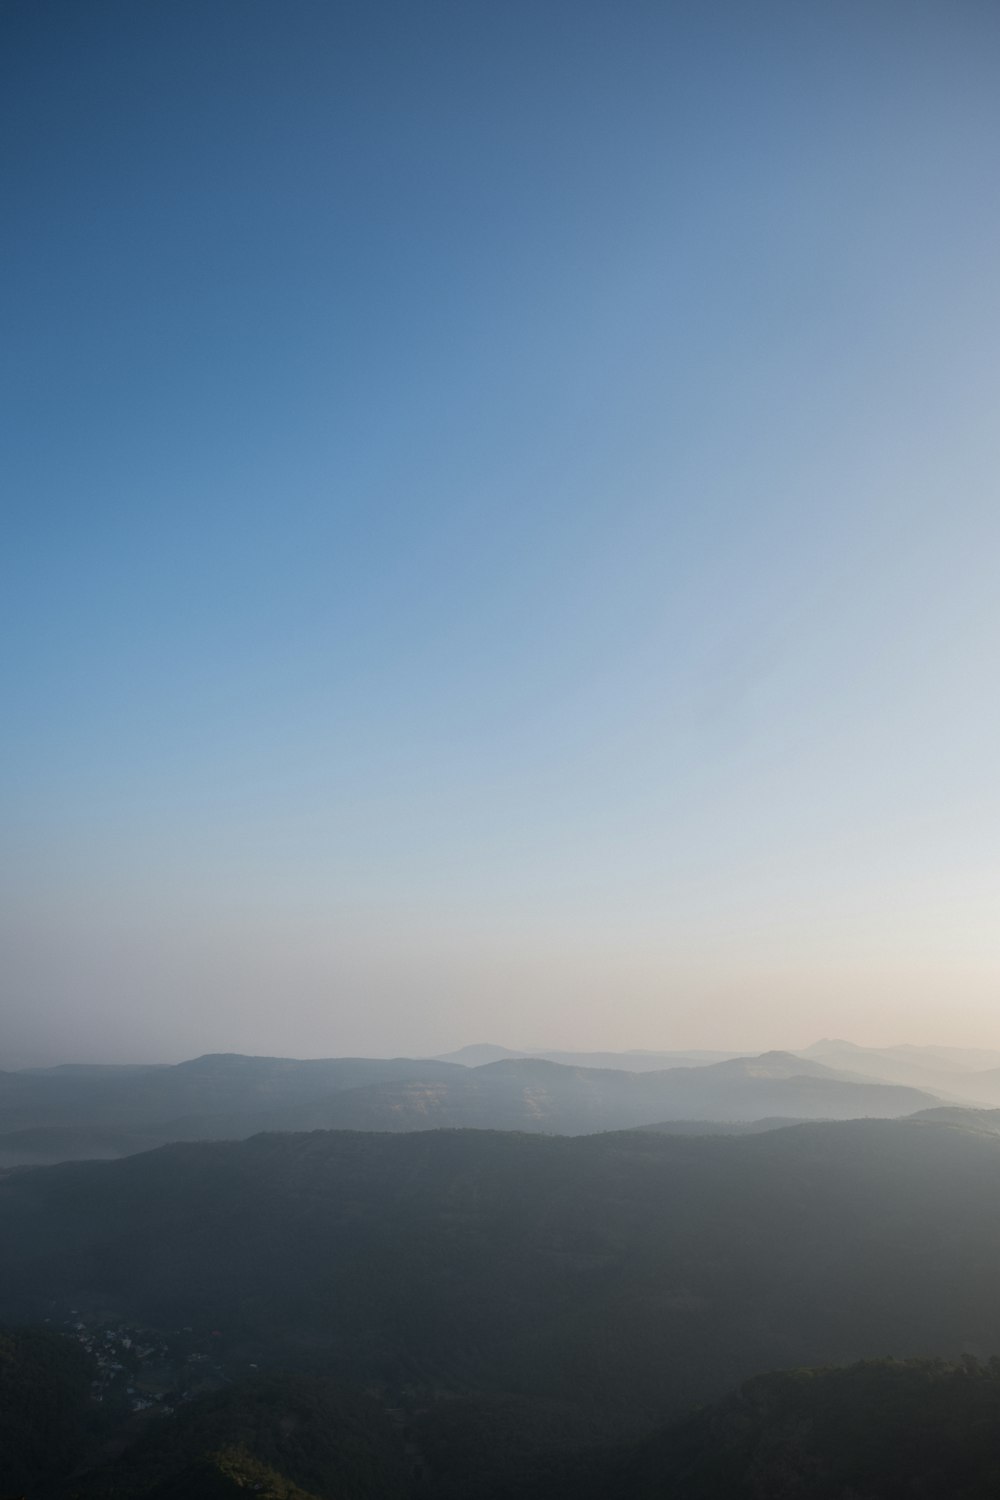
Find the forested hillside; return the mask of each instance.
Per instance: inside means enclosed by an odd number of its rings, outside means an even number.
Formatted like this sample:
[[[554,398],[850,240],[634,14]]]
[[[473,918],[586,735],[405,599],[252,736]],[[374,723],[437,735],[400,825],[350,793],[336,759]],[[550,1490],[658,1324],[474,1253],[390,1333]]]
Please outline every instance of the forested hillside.
[[[556,1402],[513,1396],[462,1397],[439,1392],[393,1406],[385,1394],[366,1394],[315,1376],[265,1373],[162,1407],[142,1421],[115,1421],[86,1398],[84,1357],[69,1339],[23,1331],[0,1335],[0,1473],[5,1490],[32,1500],[237,1500],[249,1492],[266,1500],[513,1500],[782,1500],[994,1500],[1000,1468],[1000,1361],[876,1360],[838,1368],[800,1369],[757,1376],[732,1394],[654,1430],[636,1431]]]
[[[463,1390],[513,1392],[615,1409],[666,1413],[721,1392],[762,1369],[873,1356],[1000,1351],[1000,1144],[995,1137],[950,1126],[904,1121],[809,1125],[738,1137],[689,1137],[640,1132],[571,1139],[484,1132],[432,1132],[398,1135],[334,1132],[171,1147],[121,1161],[18,1171],[0,1181],[0,1316],[19,1320],[65,1316],[68,1308],[172,1330],[185,1325],[217,1332],[219,1348],[237,1360],[321,1361],[324,1372],[357,1380]]]
[[[196,1398],[151,1421],[117,1459],[97,1462],[76,1484],[81,1500],[110,1500],[117,1496],[149,1495],[157,1500],[207,1500],[211,1497],[252,1492],[279,1500],[329,1496],[339,1500],[405,1500],[411,1488],[403,1441],[381,1405],[372,1398],[317,1377],[261,1375]]]
[[[801,1370],[766,1375],[746,1384],[736,1395],[646,1442],[604,1471],[615,1492],[628,1500],[876,1500],[994,1500],[1000,1481],[1000,1361],[987,1366],[926,1361],[879,1361],[841,1369]]]
[[[0,1495],[43,1492],[47,1484],[68,1475],[90,1450],[98,1423],[91,1397],[92,1363],[75,1341],[38,1328],[0,1328]]]

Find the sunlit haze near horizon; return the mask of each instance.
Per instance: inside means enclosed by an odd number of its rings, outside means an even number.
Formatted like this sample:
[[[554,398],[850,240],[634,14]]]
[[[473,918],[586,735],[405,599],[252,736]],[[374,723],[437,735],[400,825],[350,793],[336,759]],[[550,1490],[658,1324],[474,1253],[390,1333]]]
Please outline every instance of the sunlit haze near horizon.
[[[1,9],[4,231],[3,776],[0,1067],[74,1060],[174,1060],[216,1050],[300,1056],[430,1054],[480,1040],[538,1049],[802,1048],[822,1036],[1000,1048],[1000,195],[1000,11],[972,0],[841,3],[382,3],[9,0]]]

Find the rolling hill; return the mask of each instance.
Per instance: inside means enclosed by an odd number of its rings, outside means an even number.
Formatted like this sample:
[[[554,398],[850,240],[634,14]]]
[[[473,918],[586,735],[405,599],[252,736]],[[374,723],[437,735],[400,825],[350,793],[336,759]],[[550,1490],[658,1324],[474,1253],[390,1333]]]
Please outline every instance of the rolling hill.
[[[467,1045],[453,1052],[440,1055],[437,1060],[458,1063],[468,1067],[477,1067],[491,1062],[529,1058],[553,1062],[572,1067],[612,1069],[637,1072],[658,1071],[674,1067],[704,1066],[748,1054],[722,1050],[698,1050],[654,1051],[637,1049],[622,1051],[518,1050],[488,1043]]]
[[[534,1058],[509,1058],[472,1067],[434,1060],[331,1059],[311,1061],[214,1054],[175,1066],[125,1069],[75,1068],[0,1075],[0,1168],[127,1155],[176,1140],[244,1139],[263,1130],[349,1129],[403,1131],[443,1127],[523,1130],[573,1134],[630,1128],[672,1120],[731,1122],[769,1118],[824,1119],[900,1116],[941,1103],[924,1091],[857,1079],[789,1053],[772,1052],[757,1058],[733,1058],[712,1064],[643,1072],[574,1067]]]
[[[773,1054],[761,1059],[738,1059],[708,1066],[643,1073],[569,1067],[536,1059],[505,1060],[465,1070],[462,1075],[429,1084],[407,1081],[374,1084],[331,1099],[323,1122],[330,1127],[381,1130],[408,1130],[440,1127],[533,1130],[572,1135],[636,1127],[668,1120],[747,1121],[760,1118],[839,1119],[863,1117],[895,1117],[933,1106],[939,1101],[922,1091],[845,1079],[816,1063],[804,1063],[788,1054]]]
[[[847,1041],[826,1039],[804,1050],[799,1056],[825,1064],[845,1075],[895,1083],[933,1092],[946,1102],[969,1104],[982,1107],[1000,1103],[1000,1054],[985,1049],[903,1046],[883,1048],[862,1047]]]
[[[392,1408],[383,1400],[316,1376],[265,1374],[237,1380],[130,1427],[109,1425],[87,1397],[87,1362],[71,1340],[33,1332],[0,1332],[0,1461],[4,1483],[27,1500],[237,1500],[249,1492],[266,1500],[465,1500],[471,1493],[483,1500],[658,1500],[830,1500],[860,1495],[872,1500],[993,1500],[1000,1463],[1000,1361],[890,1360],[759,1375],[718,1401],[650,1432],[611,1428],[563,1403],[508,1395],[448,1396]]]
[[[515,1393],[622,1413],[675,1411],[763,1369],[867,1357],[1000,1351],[1000,1143],[994,1135],[906,1119],[797,1126],[756,1135],[695,1137],[630,1132],[573,1139],[476,1131],[264,1135],[245,1142],[177,1145],[120,1161],[15,1171],[0,1180],[0,1317],[18,1321],[63,1316],[66,1309],[168,1329],[186,1326],[219,1331],[220,1347],[251,1361],[319,1362],[330,1376],[424,1388]]]

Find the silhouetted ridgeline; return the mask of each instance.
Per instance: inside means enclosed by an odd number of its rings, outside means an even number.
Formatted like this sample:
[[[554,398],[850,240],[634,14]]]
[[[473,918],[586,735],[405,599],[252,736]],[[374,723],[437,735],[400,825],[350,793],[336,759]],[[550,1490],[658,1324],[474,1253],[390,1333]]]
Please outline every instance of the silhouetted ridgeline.
[[[243,1134],[259,1121],[338,1120],[352,1128],[171,1144],[138,1156],[0,1172],[0,1317],[15,1327],[0,1338],[0,1493],[55,1500],[353,1500],[651,1500],[984,1498],[997,1492],[998,1367],[899,1362],[803,1373],[793,1368],[892,1356],[992,1354],[1000,1348],[1000,1112],[941,1105],[919,1091],[838,1073],[818,1059],[773,1053],[644,1073],[514,1058],[471,1067],[445,1061],[344,1059],[314,1063],[222,1056],[164,1069],[65,1069],[0,1077],[0,1117],[27,1153],[138,1152],[160,1133]],[[931,1102],[905,1119],[794,1124],[794,1114],[907,1110]],[[427,1129],[470,1122],[518,1129]]]
[[[941,1102],[926,1091],[844,1075],[815,1060],[777,1052],[757,1057],[643,1072],[576,1067],[540,1059],[512,1058],[473,1067],[445,1061],[410,1059],[340,1059],[303,1061],[223,1055],[204,1057],[178,1066],[118,1069],[78,1067],[0,1074],[0,1167],[125,1155],[175,1140],[240,1139],[264,1130],[350,1129],[408,1131],[446,1126],[577,1134],[629,1128],[672,1120],[743,1122],[767,1118],[811,1119],[900,1116]]]

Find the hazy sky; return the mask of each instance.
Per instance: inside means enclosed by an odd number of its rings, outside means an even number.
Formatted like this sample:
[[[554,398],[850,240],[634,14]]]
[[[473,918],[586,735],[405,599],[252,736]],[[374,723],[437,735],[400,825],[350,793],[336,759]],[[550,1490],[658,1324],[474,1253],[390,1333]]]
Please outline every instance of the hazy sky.
[[[0,1062],[181,1057],[212,1049],[307,1054],[434,1051],[484,1038],[518,1046],[798,1046],[822,1036],[1000,1045],[1000,21],[995,0],[644,3],[640,0],[356,0],[6,0],[0,9],[5,443],[2,564],[3,985]]]

